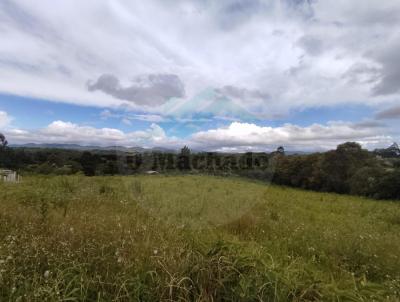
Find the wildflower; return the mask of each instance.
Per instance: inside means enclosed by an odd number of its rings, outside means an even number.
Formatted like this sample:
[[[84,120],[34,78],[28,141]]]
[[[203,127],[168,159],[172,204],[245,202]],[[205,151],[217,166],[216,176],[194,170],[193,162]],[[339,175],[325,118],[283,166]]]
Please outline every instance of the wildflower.
[[[156,248],[153,252],[154,255],[157,255],[158,254],[158,250]]]
[[[50,274],[50,271],[48,270],[47,269],[44,273],[44,278],[47,278],[45,279],[49,278]]]

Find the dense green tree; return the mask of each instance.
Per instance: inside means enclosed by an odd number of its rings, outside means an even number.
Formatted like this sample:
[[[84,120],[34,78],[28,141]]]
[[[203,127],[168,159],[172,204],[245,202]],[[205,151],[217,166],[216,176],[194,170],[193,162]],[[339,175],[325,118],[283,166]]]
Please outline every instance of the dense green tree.
[[[378,196],[378,188],[381,184],[381,181],[385,174],[385,172],[383,168],[377,166],[373,167],[363,167],[358,170],[354,174],[349,181],[350,187],[350,193],[352,194],[365,196],[370,197],[374,197]]]
[[[167,153],[166,160],[166,169],[169,171],[175,170],[176,169],[175,158],[174,154],[170,154],[172,153],[168,154]]]
[[[368,166],[370,163],[371,156],[367,150],[363,150],[358,143],[348,142],[337,146],[337,150],[326,152],[323,156],[323,160],[320,168],[322,173],[321,174],[324,179],[323,182],[323,190],[341,193],[350,193],[350,179],[361,167]]]
[[[216,170],[216,167],[215,158],[217,155],[213,152],[207,152],[206,157],[206,170],[208,173],[215,174]]]
[[[181,170],[190,170],[191,168],[191,153],[190,149],[186,146],[184,146],[181,150],[178,156],[178,169]]]
[[[94,176],[96,173],[97,161],[95,157],[90,152],[86,151],[84,151],[80,159],[80,163],[82,166],[83,171],[86,176]]]
[[[380,178],[376,187],[376,191],[374,196],[375,198],[384,199],[400,199],[400,170],[393,170],[386,173]]]
[[[135,170],[138,171],[141,167],[143,163],[143,158],[142,154],[136,154],[135,157]]]
[[[109,161],[108,160],[104,166],[103,174],[108,175],[115,175],[119,174],[119,168],[117,162],[118,161],[114,161],[110,160]]]
[[[156,153],[154,153],[153,156],[153,162],[151,170],[158,171],[162,170],[161,169],[160,160],[160,154]]]

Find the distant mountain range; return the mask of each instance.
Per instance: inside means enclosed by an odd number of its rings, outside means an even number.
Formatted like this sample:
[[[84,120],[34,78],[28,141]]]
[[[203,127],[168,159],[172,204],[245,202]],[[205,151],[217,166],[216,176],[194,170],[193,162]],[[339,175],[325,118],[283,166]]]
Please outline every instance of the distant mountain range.
[[[15,148],[48,149],[63,149],[67,150],[88,151],[110,151],[127,152],[140,153],[151,152],[172,153],[176,153],[180,151],[161,147],[146,148],[140,147],[135,147],[113,146],[87,146],[76,144],[44,144],[28,143],[26,144],[14,144],[9,146]],[[286,151],[285,153],[288,155],[303,155],[312,153],[313,152],[299,151]],[[196,150],[192,149],[191,151],[195,153],[204,152],[201,150]]]
[[[75,144],[45,144],[27,143],[29,144],[10,145],[10,147],[19,148],[36,148],[59,149],[75,150],[84,151],[96,150],[103,151],[110,151],[133,152],[138,153],[149,152],[154,152],[173,153],[177,152],[174,150],[161,147],[148,148],[136,147],[112,146],[86,146]]]

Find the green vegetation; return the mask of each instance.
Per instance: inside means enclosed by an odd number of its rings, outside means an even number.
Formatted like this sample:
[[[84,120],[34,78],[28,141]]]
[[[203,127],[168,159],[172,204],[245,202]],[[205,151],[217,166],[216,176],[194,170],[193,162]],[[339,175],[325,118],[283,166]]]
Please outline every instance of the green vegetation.
[[[398,301],[400,297],[400,203],[375,201],[351,196],[312,192],[274,186],[242,179],[205,176],[152,176],[86,177],[82,176],[38,177],[25,177],[21,184],[0,183],[0,301]]]
[[[232,153],[200,152],[193,153],[186,145],[179,153],[169,153],[153,151],[143,152],[114,150],[110,149],[86,151],[80,150],[24,148],[0,148],[0,167],[16,170],[22,174],[65,175],[84,174],[88,176],[119,175],[136,175],[150,170],[166,174],[202,174],[232,176],[239,176],[266,181],[270,181],[277,184],[323,192],[331,192],[356,195],[378,199],[395,199],[400,200],[400,156],[400,150],[391,151],[392,157],[386,158],[387,153],[379,151],[372,152],[362,149],[358,143],[347,142],[328,152],[303,155],[285,155],[284,147],[279,147],[276,152],[267,153],[263,152]]]

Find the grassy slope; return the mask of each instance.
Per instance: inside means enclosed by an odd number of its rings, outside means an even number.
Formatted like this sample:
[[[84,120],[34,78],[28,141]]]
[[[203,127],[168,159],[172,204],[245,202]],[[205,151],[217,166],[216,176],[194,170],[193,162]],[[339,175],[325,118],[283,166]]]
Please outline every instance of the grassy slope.
[[[21,297],[21,301],[56,301],[64,299],[70,301],[210,301],[254,300],[273,301],[370,301],[375,300],[398,301],[400,296],[400,203],[374,201],[353,197],[309,192],[261,184],[244,180],[201,176],[156,176],[84,178],[78,177],[26,178],[22,184],[0,184],[0,301],[13,301]]]

